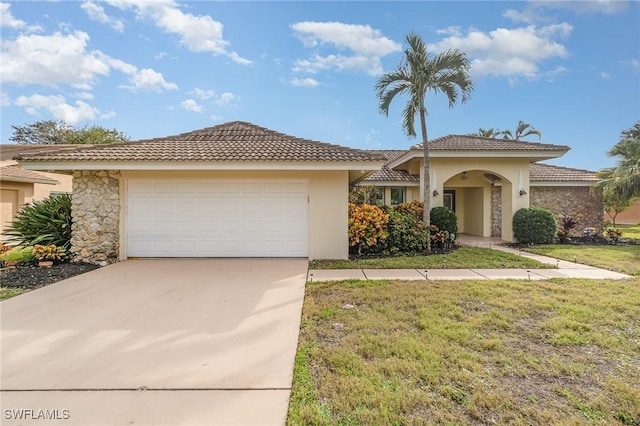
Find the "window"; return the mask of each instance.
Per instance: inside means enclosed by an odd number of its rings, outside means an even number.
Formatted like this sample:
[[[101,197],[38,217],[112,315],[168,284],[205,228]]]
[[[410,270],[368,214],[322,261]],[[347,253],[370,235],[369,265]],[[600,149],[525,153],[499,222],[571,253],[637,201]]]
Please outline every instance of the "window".
[[[455,212],[455,190],[444,190],[443,197],[443,205],[451,210]]]
[[[391,200],[390,204],[393,205],[391,206],[403,203],[405,198],[404,189],[405,188],[391,188],[390,191],[390,196]]]
[[[384,204],[384,188],[382,187],[375,187],[375,190],[373,191],[372,198],[372,203],[378,206],[383,206]]]

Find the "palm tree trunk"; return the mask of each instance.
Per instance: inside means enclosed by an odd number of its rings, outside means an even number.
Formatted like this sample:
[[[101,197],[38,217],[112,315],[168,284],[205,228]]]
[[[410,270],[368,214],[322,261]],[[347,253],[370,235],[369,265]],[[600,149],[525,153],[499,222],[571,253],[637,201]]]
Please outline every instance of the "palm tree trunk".
[[[423,190],[424,208],[423,219],[424,225],[428,231],[430,224],[430,215],[431,205],[430,201],[431,197],[430,182],[430,159],[428,141],[426,121],[426,110],[423,105],[420,109],[420,118],[422,135],[423,145],[424,175],[424,186]],[[427,234],[427,243],[426,250],[427,254],[431,254],[431,240],[429,232]]]

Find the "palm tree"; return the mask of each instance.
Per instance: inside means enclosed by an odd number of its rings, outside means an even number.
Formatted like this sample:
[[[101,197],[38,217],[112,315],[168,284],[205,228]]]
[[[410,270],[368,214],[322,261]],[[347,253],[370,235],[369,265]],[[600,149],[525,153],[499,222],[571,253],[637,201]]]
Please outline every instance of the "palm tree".
[[[408,137],[417,137],[414,124],[415,116],[419,114],[424,155],[424,211],[423,220],[426,227],[430,226],[430,200],[431,196],[429,150],[426,120],[427,110],[425,104],[427,92],[431,90],[434,94],[443,93],[447,96],[450,108],[455,105],[460,95],[463,104],[468,100],[473,89],[473,84],[469,76],[470,63],[464,53],[456,49],[446,51],[434,55],[427,52],[427,46],[420,36],[414,33],[409,33],[405,38],[408,47],[404,52],[404,57],[398,67],[393,71],[383,74],[375,84],[376,93],[379,100],[379,111],[388,117],[390,105],[394,98],[399,94],[408,95],[409,99],[403,111],[403,128]],[[430,252],[430,243],[428,239],[427,252]]]
[[[521,120],[520,120],[516,128],[515,133],[515,139],[513,135],[510,130],[507,130],[500,132],[503,136],[504,139],[511,139],[520,140],[528,136],[533,135],[537,135],[540,141],[542,133],[529,124]]]
[[[490,128],[490,129],[479,128],[478,132],[469,135],[474,136],[478,136],[490,138],[495,138],[503,134],[504,132],[499,130],[499,129]]]
[[[597,175],[603,180],[596,185],[606,191],[613,191],[615,195],[624,201],[627,201],[640,196],[640,121],[630,129],[623,131],[619,141],[607,154],[612,157],[619,157],[618,164],[614,167],[601,170]]]

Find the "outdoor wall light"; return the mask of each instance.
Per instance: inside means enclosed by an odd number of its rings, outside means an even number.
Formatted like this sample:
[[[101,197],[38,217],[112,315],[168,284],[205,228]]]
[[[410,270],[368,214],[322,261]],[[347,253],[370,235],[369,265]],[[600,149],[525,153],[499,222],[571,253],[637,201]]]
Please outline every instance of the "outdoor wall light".
[[[433,197],[437,197],[439,194],[438,190],[436,188],[432,193]]]
[[[526,195],[527,193],[527,191],[523,188],[522,187],[519,191],[519,195],[522,196]]]
[[[462,172],[461,177],[462,180],[467,180],[468,178],[468,173],[469,172],[466,171]]]

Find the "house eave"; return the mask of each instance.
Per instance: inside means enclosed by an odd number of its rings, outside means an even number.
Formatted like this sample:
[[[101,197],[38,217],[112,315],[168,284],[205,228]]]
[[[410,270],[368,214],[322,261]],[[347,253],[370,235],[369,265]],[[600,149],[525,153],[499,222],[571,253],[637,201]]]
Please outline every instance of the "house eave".
[[[25,178],[19,177],[2,176],[0,179],[1,182],[29,183],[35,184],[56,185],[60,183],[59,181],[47,179],[36,179],[24,177]]]
[[[510,150],[431,150],[429,154],[430,158],[526,158],[531,162],[535,162],[562,157],[568,151],[563,149],[556,150],[547,150],[543,151],[527,150],[518,151]],[[410,160],[417,158],[423,158],[423,154],[422,150],[417,150],[413,149],[387,164],[391,170],[402,165]]]

